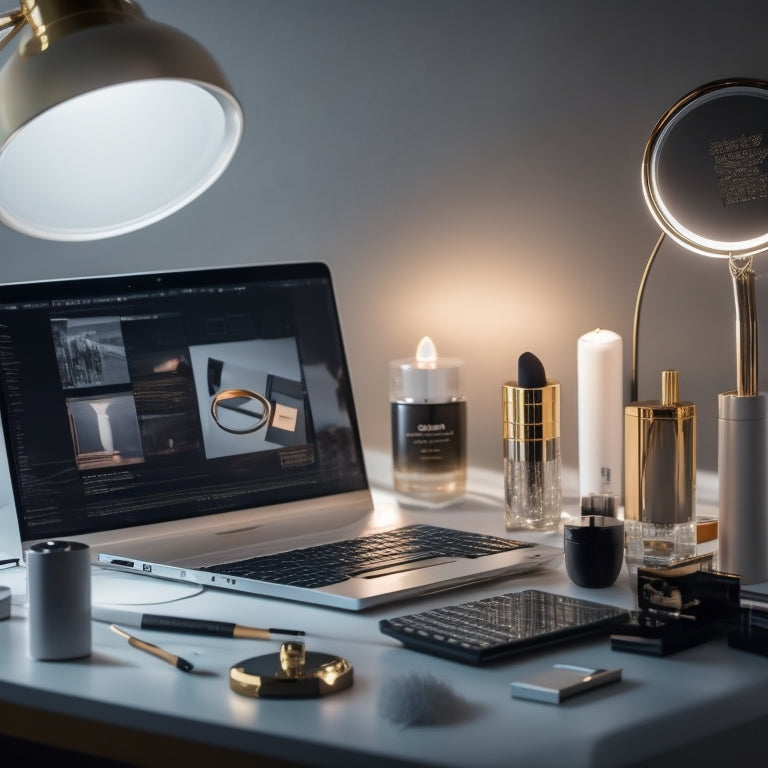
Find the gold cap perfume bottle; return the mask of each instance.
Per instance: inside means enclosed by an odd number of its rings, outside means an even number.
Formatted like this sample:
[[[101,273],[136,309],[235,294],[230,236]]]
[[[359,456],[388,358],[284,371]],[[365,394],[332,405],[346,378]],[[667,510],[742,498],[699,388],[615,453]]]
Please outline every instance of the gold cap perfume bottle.
[[[696,554],[695,517],[696,462],[696,406],[692,402],[679,402],[679,375],[677,370],[664,370],[661,382],[662,396],[660,401],[635,402],[625,407],[625,526],[627,538],[627,562],[631,572],[637,565],[656,566],[669,565]]]
[[[561,515],[560,400],[560,384],[546,379],[542,366],[538,378],[531,387],[527,376],[518,375],[518,380],[502,384],[502,418],[505,495],[505,525],[508,530],[521,528],[551,530],[559,526]]]

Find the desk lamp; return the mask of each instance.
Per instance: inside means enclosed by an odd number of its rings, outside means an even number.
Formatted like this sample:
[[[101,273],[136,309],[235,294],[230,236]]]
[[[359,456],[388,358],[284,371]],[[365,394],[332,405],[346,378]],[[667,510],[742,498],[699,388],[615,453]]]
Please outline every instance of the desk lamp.
[[[206,190],[225,170],[240,140],[243,123],[242,111],[218,65],[198,43],[172,27],[149,20],[132,0],[21,0],[20,9],[0,14],[0,50],[19,33],[19,46],[0,71],[0,221],[17,231],[40,238],[64,241],[94,240],[127,233],[153,223],[182,208]]]
[[[643,158],[642,183],[646,203],[664,233],[694,253],[728,259],[736,310],[736,390],[718,395],[719,570],[739,574],[746,585],[768,580],[768,395],[758,392],[757,327],[753,257],[768,250],[768,82],[748,79],[726,79],[701,86],[680,99],[658,121],[647,144]]]

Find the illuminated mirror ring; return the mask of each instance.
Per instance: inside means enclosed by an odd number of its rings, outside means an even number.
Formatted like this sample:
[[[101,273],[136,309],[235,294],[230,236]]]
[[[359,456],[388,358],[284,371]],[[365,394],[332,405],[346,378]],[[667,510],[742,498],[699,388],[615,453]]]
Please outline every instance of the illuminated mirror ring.
[[[748,79],[727,79],[701,86],[680,99],[660,119],[652,132],[643,157],[643,193],[652,214],[666,234],[688,249],[701,254],[726,258],[753,255],[768,250],[768,82]]]
[[[224,389],[215,394],[212,399],[210,408],[212,417],[216,424],[223,430],[233,434],[246,434],[254,432],[262,428],[269,420],[271,413],[271,404],[264,395],[251,390],[243,389]],[[246,427],[237,427],[227,423],[220,413],[220,409],[229,410],[245,417]],[[250,411],[242,405],[242,400],[258,402],[261,406],[261,412],[257,413]]]

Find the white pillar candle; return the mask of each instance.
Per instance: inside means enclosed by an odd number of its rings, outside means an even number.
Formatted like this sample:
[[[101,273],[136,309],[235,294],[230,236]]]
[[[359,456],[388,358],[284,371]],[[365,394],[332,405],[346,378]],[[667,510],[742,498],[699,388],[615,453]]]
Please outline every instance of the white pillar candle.
[[[617,495],[617,503],[622,503],[623,435],[624,406],[623,401],[623,348],[621,336],[611,330],[597,329],[579,337],[577,348],[578,408],[578,452],[580,496],[585,497],[592,493],[611,493]]]

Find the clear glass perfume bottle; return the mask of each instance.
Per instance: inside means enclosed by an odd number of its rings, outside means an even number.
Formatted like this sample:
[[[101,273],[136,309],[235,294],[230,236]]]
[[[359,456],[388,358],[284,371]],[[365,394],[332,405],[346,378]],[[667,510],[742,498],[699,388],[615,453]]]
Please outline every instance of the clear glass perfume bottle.
[[[391,407],[394,488],[399,502],[406,506],[440,508],[459,501],[466,492],[466,403],[463,391],[463,361],[455,358],[438,358],[435,346],[429,337],[424,337],[418,345],[415,358],[391,361],[389,387]]]
[[[631,575],[635,573],[638,565],[649,567],[667,567],[696,555],[695,489],[696,485],[696,405],[689,402],[679,402],[679,377],[677,370],[662,371],[662,400],[631,403],[625,409],[625,528],[627,565]]]
[[[519,529],[556,530],[561,523],[561,467],[559,421],[559,383],[549,382],[543,387],[520,387],[516,381],[502,385],[503,429],[503,465],[505,489],[505,527],[509,530]]]

